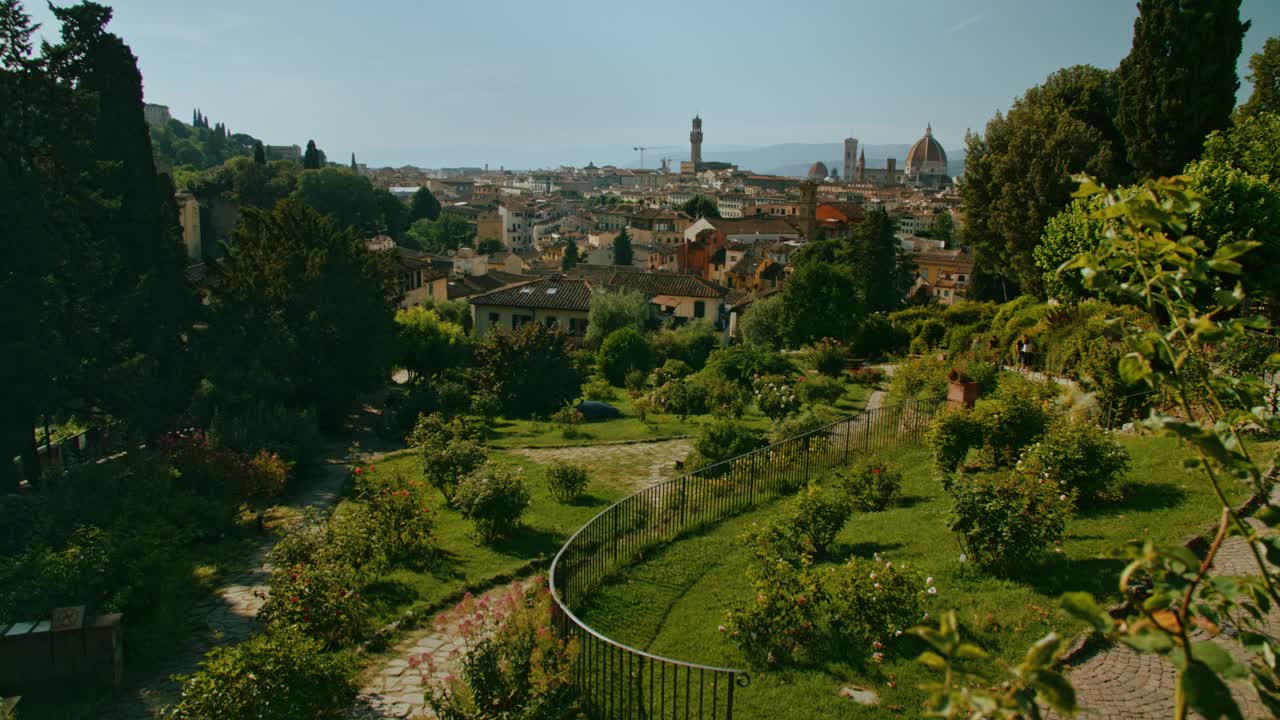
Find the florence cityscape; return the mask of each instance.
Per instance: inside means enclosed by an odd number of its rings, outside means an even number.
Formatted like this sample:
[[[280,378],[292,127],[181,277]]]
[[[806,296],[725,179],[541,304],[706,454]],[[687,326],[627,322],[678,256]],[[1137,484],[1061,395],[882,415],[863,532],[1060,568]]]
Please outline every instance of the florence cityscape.
[[[963,0],[644,3],[302,3],[0,2],[0,519],[0,720],[626,720],[877,718],[1175,720],[1280,718],[1280,7],[1266,0]]]

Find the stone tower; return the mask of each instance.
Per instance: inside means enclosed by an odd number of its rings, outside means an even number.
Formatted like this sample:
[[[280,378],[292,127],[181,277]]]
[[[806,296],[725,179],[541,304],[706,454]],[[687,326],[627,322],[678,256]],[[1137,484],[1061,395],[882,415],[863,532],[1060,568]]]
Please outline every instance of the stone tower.
[[[816,209],[817,183],[813,180],[808,180],[800,184],[801,207],[800,212],[800,229],[805,238],[811,241],[815,239],[816,223]]]
[[[858,156],[858,140],[855,138],[846,138],[844,141],[844,155],[842,167],[842,179],[846,182],[852,182],[856,181],[856,168]]]
[[[702,122],[700,117],[696,116],[692,122],[692,129],[690,133],[691,153],[690,160],[696,173],[702,161],[701,151],[701,147],[703,139]]]
[[[863,182],[864,178],[865,164],[865,150],[860,155],[857,163],[856,174],[854,180],[856,182]]]

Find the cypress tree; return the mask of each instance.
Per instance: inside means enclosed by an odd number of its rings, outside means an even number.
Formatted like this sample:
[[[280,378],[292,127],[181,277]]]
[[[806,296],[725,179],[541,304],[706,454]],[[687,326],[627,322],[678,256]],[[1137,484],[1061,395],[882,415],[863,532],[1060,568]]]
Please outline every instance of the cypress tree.
[[[419,188],[412,197],[409,218],[410,224],[422,219],[435,220],[439,218],[441,211],[441,206],[438,200],[426,186]]]
[[[630,237],[625,228],[614,239],[612,251],[614,265],[623,266],[630,266],[633,262],[633,250]]]
[[[575,241],[570,240],[565,243],[562,261],[562,270],[568,270],[576,266],[580,261],[579,249]]]
[[[260,165],[266,165],[265,150],[264,146],[261,141],[255,140],[253,146],[253,156],[255,164]]]
[[[358,168],[355,156],[352,152],[351,159],[351,164],[350,166],[352,171],[358,172]]]
[[[1195,3],[1182,0],[1139,0],[1132,49],[1117,70],[1120,88],[1117,123],[1125,137],[1129,160],[1139,175],[1164,176],[1180,173],[1186,163],[1198,156],[1207,134],[1228,126],[1238,87],[1236,64],[1249,23],[1239,19],[1240,0],[1204,0]]]
[[[321,165],[320,155],[314,140],[309,140],[306,147],[303,158],[303,165],[304,169],[319,169]]]

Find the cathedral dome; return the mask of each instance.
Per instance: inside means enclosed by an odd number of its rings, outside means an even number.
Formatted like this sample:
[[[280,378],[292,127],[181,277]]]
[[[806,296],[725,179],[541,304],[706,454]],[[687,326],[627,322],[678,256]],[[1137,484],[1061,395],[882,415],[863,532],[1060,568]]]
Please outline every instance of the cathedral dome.
[[[941,170],[945,175],[947,160],[945,152],[941,145],[932,136],[931,126],[928,126],[923,137],[912,146],[907,155],[904,169],[908,172],[932,171]]]
[[[808,172],[808,177],[812,179],[822,179],[829,176],[828,168],[823,162],[819,161],[814,163],[810,168]]]

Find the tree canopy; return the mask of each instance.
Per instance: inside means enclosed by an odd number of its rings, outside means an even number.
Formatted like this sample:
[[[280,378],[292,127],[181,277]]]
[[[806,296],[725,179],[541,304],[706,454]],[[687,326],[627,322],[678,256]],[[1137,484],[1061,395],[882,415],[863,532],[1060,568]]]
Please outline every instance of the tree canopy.
[[[436,220],[420,219],[414,222],[409,228],[406,235],[411,244],[426,252],[440,253],[471,246],[474,239],[475,228],[461,216],[454,213],[444,212]]]
[[[698,194],[679,206],[678,209],[688,215],[695,218],[721,218],[717,203],[713,198]]]
[[[1129,163],[1144,177],[1174,176],[1190,161],[1198,156],[1206,135],[1229,124],[1239,84],[1235,69],[1250,22],[1239,19],[1240,0],[1203,0],[1194,3],[1181,0],[1139,0],[1132,48],[1116,70],[1119,88],[1116,120],[1124,135]]]
[[[429,188],[422,186],[412,196],[409,215],[410,223],[425,219],[435,221],[441,214],[441,205]]]
[[[613,245],[611,251],[614,265],[623,266],[628,266],[632,265],[634,256],[631,239],[626,229],[624,227],[614,239]]]

